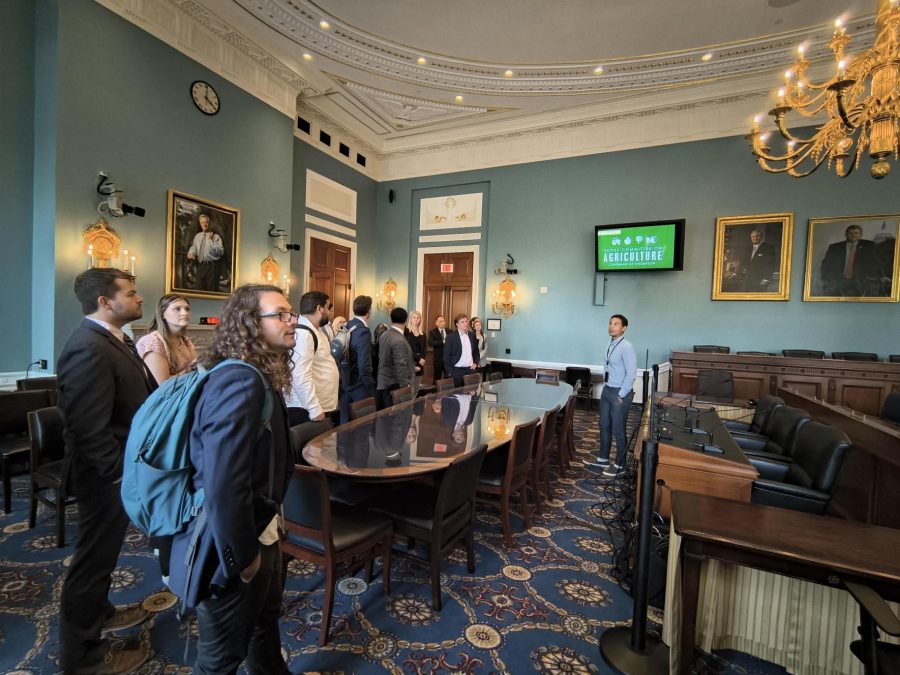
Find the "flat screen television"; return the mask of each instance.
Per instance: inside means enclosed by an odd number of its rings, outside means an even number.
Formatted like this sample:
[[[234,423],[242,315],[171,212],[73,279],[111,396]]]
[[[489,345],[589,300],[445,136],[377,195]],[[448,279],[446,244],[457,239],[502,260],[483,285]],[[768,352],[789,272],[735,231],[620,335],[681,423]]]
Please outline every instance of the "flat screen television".
[[[684,231],[685,219],[669,220],[603,225],[595,225],[595,259],[597,272],[624,271],[672,270],[683,270]]]

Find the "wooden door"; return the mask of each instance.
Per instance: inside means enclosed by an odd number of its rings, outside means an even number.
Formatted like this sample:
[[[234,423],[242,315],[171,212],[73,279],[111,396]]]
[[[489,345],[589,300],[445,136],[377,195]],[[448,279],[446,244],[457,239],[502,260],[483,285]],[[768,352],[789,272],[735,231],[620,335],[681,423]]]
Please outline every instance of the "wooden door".
[[[457,314],[470,312],[472,307],[474,270],[474,252],[450,252],[448,253],[426,254],[424,258],[423,281],[423,304],[422,311],[426,333],[431,330],[437,317],[445,316],[448,331],[454,330],[453,317]],[[429,346],[426,369],[423,380],[430,380],[433,376],[432,359]],[[450,265],[447,271],[441,271],[442,266]]]
[[[351,271],[351,251],[349,247],[323,240],[311,238],[309,254],[310,258],[308,290],[314,290],[323,292],[329,295],[334,305],[333,316],[343,316],[351,319],[352,302]]]

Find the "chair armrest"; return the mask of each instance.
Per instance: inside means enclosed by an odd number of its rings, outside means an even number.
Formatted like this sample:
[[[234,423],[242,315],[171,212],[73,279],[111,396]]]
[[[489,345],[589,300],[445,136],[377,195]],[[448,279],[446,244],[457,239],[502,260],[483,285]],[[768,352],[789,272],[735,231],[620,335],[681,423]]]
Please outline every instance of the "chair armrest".
[[[776,481],[784,481],[792,463],[776,460],[753,456],[746,457],[759,473],[761,479]]]
[[[753,450],[764,451],[768,440],[765,436],[750,436],[739,433],[732,433],[731,435],[740,448],[747,450]]]
[[[826,493],[801,486],[768,479],[756,479],[753,484],[754,489],[759,489],[778,494],[821,502],[826,502],[830,500],[830,496]]]
[[[782,463],[790,463],[794,460],[790,458],[778,453],[769,452],[764,450],[748,449],[743,449],[744,453],[748,460],[752,462],[754,458],[762,460],[769,460]]]
[[[842,580],[844,585],[863,610],[869,614],[881,630],[892,636],[900,636],[900,621],[880,595],[867,586]]]
[[[740,432],[748,432],[752,433],[751,428],[751,424],[748,422],[744,422],[736,420],[723,420],[725,427],[731,432],[737,431]]]

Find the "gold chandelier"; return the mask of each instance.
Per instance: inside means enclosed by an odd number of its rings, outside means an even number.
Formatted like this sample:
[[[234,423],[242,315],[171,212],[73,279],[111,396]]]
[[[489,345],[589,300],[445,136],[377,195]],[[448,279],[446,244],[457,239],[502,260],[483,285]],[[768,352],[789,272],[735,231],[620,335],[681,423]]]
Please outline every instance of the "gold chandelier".
[[[748,137],[760,167],[771,173],[787,173],[796,177],[806,177],[825,162],[841,177],[846,177],[858,166],[866,148],[873,161],[870,175],[878,180],[888,175],[891,167],[886,158],[892,154],[897,158],[900,147],[898,120],[900,116],[900,48],[897,34],[900,23],[900,0],[877,0],[875,47],[851,60],[844,54],[851,40],[840,21],[836,21],[833,36],[828,44],[835,56],[837,68],[835,76],[820,84],[809,82],[804,75],[810,64],[800,46],[794,67],[785,73],[785,86],[778,91],[779,103],[770,112],[779,133],[788,142],[785,154],[773,154],[767,143],[769,134],[760,131],[758,116]],[[808,139],[793,135],[787,127],[785,116],[792,111],[808,118],[823,112],[829,117]]]

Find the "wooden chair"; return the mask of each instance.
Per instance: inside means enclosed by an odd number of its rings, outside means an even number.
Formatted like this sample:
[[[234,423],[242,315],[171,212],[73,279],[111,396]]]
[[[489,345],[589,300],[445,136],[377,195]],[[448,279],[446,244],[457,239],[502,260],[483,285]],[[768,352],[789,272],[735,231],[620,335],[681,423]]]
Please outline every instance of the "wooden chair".
[[[532,448],[538,418],[519,425],[514,428],[510,445],[507,452],[495,451],[486,459],[477,483],[477,494],[499,497],[504,541],[508,549],[513,545],[511,534],[509,497],[515,492],[519,493],[525,527],[530,528],[530,511],[527,496],[527,483],[531,465]]]
[[[50,390],[40,389],[39,390],[6,392],[0,393],[0,471],[2,475],[4,492],[3,503],[4,513],[10,513],[12,494],[11,480],[14,470],[19,469],[18,473],[23,473],[29,461],[31,444],[28,434],[28,413],[42,408],[51,407]]]
[[[534,451],[529,479],[530,485],[534,495],[534,510],[539,516],[542,510],[541,499],[541,485],[544,486],[547,499],[550,499],[549,467],[550,451],[557,443],[558,438],[556,429],[557,421],[561,406],[557,406],[545,412],[538,430],[535,436]]]
[[[548,384],[559,384],[559,372],[557,371],[539,369],[535,371],[535,380],[537,383]]]
[[[571,459],[575,453],[574,438],[574,415],[576,403],[576,395],[572,394],[564,405],[560,414],[557,418],[558,422],[556,449],[558,453],[558,460],[560,468],[560,474],[565,478],[567,470],[570,468]]]
[[[464,376],[463,380],[464,382],[464,386],[476,386],[482,383],[483,379],[481,373],[472,373]]]
[[[421,483],[407,483],[371,508],[378,513],[386,515],[392,520],[395,536],[407,538],[409,551],[395,550],[395,554],[406,556],[428,567],[431,575],[432,605],[437,612],[442,608],[440,577],[441,563],[460,542],[464,542],[467,554],[467,568],[469,573],[475,572],[474,537],[475,490],[487,448],[486,443],[473,451],[454,459],[446,469],[438,486]],[[415,555],[412,550],[416,541],[426,542],[428,549],[428,559]]]
[[[411,386],[407,385],[391,392],[392,404],[397,405],[401,403],[413,400],[413,394]]]
[[[375,413],[377,409],[376,401],[374,397],[368,397],[355,402],[352,402],[349,407],[349,417],[351,421],[367,415]]]
[[[502,373],[500,372],[491,372],[490,375],[490,381],[493,383],[499,382],[503,380],[504,378]]]
[[[30,500],[29,528],[35,528],[39,501],[55,511],[56,521],[56,545],[61,548],[65,545],[65,508],[70,503],[74,503],[74,498],[67,497],[65,486],[63,482],[63,470],[65,449],[64,434],[64,418],[60,409],[55,406],[28,412],[28,425],[31,439],[30,458],[31,475],[29,496]],[[53,490],[55,494],[55,501],[43,494],[42,490]]]
[[[391,545],[393,533],[391,520],[387,517],[330,501],[328,480],[323,470],[314,467],[295,465],[294,474],[283,503],[286,535],[281,550],[287,556],[325,567],[325,589],[319,645],[324,646],[328,642],[333,606],[336,579],[352,574],[368,564],[368,580],[372,582],[374,558],[380,554],[383,561],[383,589],[386,596],[390,590]]]
[[[438,393],[444,392],[455,388],[455,383],[453,378],[446,378],[436,381],[435,383]]]

